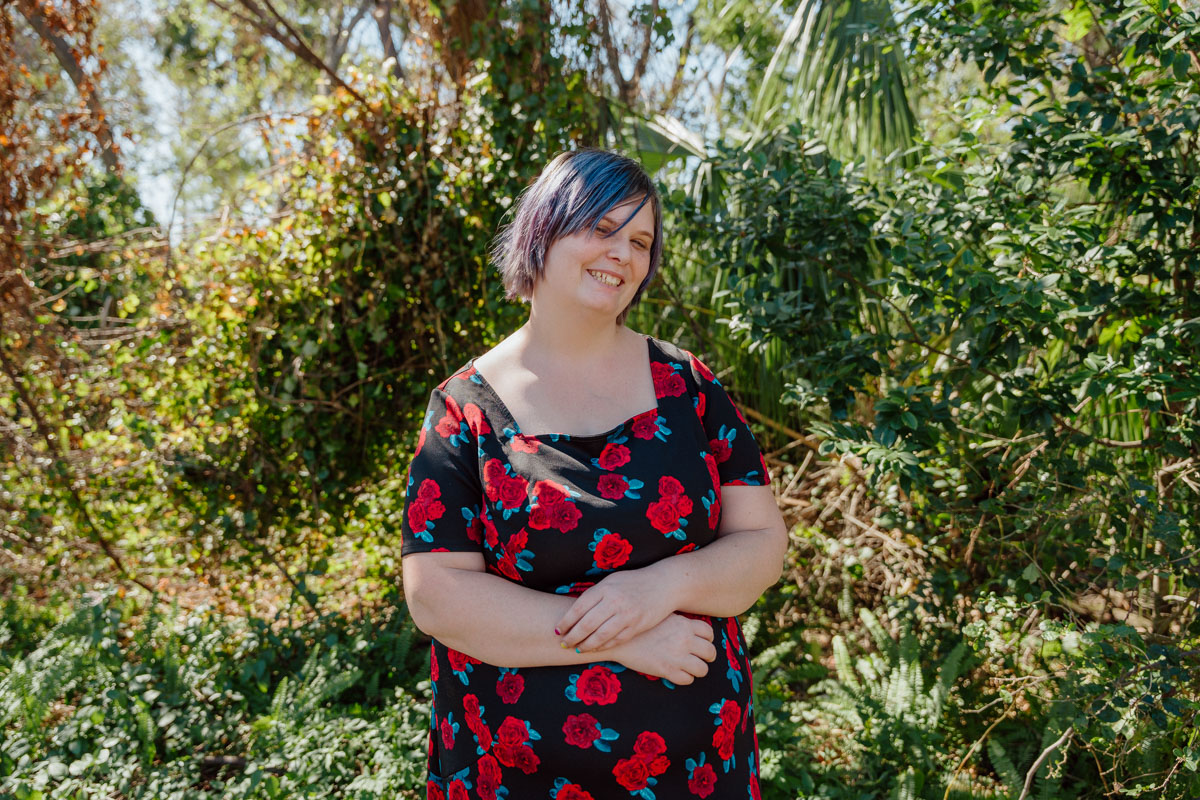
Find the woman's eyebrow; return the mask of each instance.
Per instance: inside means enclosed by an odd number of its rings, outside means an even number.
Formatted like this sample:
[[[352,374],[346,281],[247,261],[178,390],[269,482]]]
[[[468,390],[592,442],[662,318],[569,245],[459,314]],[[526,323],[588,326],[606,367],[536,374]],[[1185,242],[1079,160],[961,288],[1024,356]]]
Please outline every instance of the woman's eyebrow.
[[[621,221],[614,219],[611,214],[607,214],[602,217],[601,221],[617,227],[621,226]],[[653,239],[653,232],[647,229],[636,229],[632,232],[636,235],[643,235]]]

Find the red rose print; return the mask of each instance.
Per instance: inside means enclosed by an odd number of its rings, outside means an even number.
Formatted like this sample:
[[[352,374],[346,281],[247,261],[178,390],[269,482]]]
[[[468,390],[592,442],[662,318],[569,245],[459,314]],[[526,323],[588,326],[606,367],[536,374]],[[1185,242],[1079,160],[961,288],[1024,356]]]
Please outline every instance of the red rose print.
[[[593,796],[588,792],[575,784],[567,783],[562,786],[554,797],[554,800],[594,800]]]
[[[658,486],[660,495],[667,498],[684,496],[684,488],[680,482],[675,478],[668,475],[660,477]]]
[[[440,725],[440,731],[443,744],[446,749],[452,749],[454,744],[454,730],[448,718],[444,718]]]
[[[702,798],[708,797],[714,790],[717,777],[712,765],[707,763],[699,766],[694,770],[692,776],[688,782],[689,792]]]
[[[720,522],[720,504],[719,500],[715,500],[710,505],[708,511],[708,525],[710,529],[717,530]]]
[[[469,664],[480,664],[481,661],[451,648],[447,648],[447,656],[453,671],[462,671],[466,669]]]
[[[503,552],[500,559],[497,563],[498,570],[504,575],[514,581],[522,580],[517,568],[517,560],[528,544],[528,531],[524,527],[503,544]]]
[[[524,506],[527,500],[527,482],[523,477],[513,476],[502,483],[498,490],[500,503],[504,508],[516,510]]]
[[[563,731],[566,743],[585,749],[589,748],[600,736],[600,727],[597,719],[588,713],[568,716],[563,726]]]
[[[536,483],[534,487],[534,494],[538,504],[549,507],[557,505],[568,500],[569,494],[564,487],[554,481],[542,480]]]
[[[540,530],[551,528],[566,532],[575,528],[582,514],[569,499],[565,489],[552,481],[538,481],[533,488],[536,501],[529,518],[530,527]]]
[[[631,427],[632,434],[635,438],[648,440],[654,437],[658,430],[657,419],[658,421],[658,412],[656,408],[639,415],[632,420]]]
[[[630,459],[629,449],[625,445],[613,443],[609,443],[605,447],[598,458],[598,463],[601,468],[607,470],[612,470],[629,463]]]
[[[618,783],[630,792],[636,792],[648,786],[649,771],[647,765],[643,759],[635,758],[619,760],[612,771]]]
[[[695,542],[689,542],[679,549],[675,554],[680,554],[693,551],[699,548],[697,546]]]
[[[623,497],[629,486],[628,481],[622,476],[612,473],[607,473],[600,476],[598,483],[598,487],[601,497],[612,500],[619,499]]]
[[[420,454],[421,451],[425,442],[427,429],[424,427],[422,427],[419,433],[418,441],[414,452],[414,456]]]
[[[438,782],[431,780],[427,782],[427,800],[445,800],[445,795]]]
[[[760,786],[756,775],[752,773],[750,776],[750,791],[752,800],[762,800]]]
[[[718,750],[718,754],[722,760],[727,760],[733,757],[734,741],[735,737],[733,728],[723,724],[714,731],[712,743]]]
[[[734,700],[726,700],[720,709],[719,716],[723,725],[727,725],[731,727],[735,726],[741,715],[740,707]]]
[[[553,508],[549,513],[549,526],[564,532],[572,530],[577,526],[578,520],[582,517],[581,512],[577,509],[573,503],[564,502]]]
[[[679,528],[679,517],[672,499],[668,498],[656,501],[649,506],[646,513],[653,527],[664,534],[670,534]]]
[[[623,565],[627,562],[632,551],[632,545],[617,533],[607,533],[597,544],[595,552],[595,564],[601,569],[615,569]]]
[[[466,721],[468,727],[477,740],[479,747],[486,751],[490,749],[493,742],[493,738],[489,727],[477,716],[467,716]]]
[[[732,449],[729,442],[725,439],[720,438],[709,441],[710,449],[718,463],[723,463],[729,459],[732,453]]]
[[[473,403],[468,403],[463,408],[463,415],[467,422],[470,430],[477,437],[483,434],[491,433],[491,429],[486,420],[481,409]]]
[[[659,756],[648,762],[647,769],[652,776],[656,776],[661,774],[666,771],[670,763],[669,759],[665,756]]]
[[[495,800],[497,791],[501,785],[501,773],[499,765],[494,757],[489,754],[481,757],[478,762],[478,793],[483,800]]]
[[[706,380],[710,382],[715,382],[715,375],[706,365],[693,355],[689,354],[691,357],[691,363],[694,369]]]
[[[662,736],[655,732],[646,731],[641,733],[637,738],[634,745],[634,753],[640,756],[646,757],[651,759],[666,752],[666,746]]]
[[[463,416],[462,412],[454,398],[448,395],[445,398],[446,413],[436,425],[435,429],[442,438],[447,438],[456,434],[460,433]]]
[[[718,500],[721,482],[716,460],[712,454],[706,454],[704,458],[713,488],[718,492]]]
[[[497,694],[503,703],[510,704],[517,702],[524,689],[524,677],[518,674],[508,673],[501,677],[497,683]]]
[[[690,498],[684,495],[680,495],[680,496],[673,498],[676,511],[680,517],[685,517],[692,513],[693,508],[693,504]]]
[[[497,747],[497,758],[507,766],[516,767],[526,774],[531,774],[537,770],[540,760],[529,746],[522,745],[511,749],[506,753],[508,760],[500,756],[500,751]]]
[[[441,490],[436,481],[427,478],[423,480],[418,490],[417,497],[409,503],[409,522],[411,530],[415,533],[425,533],[427,522],[441,518],[445,512],[445,508],[441,501],[436,499],[441,496]]]
[[[499,459],[492,458],[485,462],[483,472],[485,487],[488,487],[499,484],[506,477],[506,473],[503,462]],[[488,499],[492,499],[490,495]]]
[[[505,470],[503,463],[498,459],[491,459],[484,464],[484,476],[485,492],[489,501],[497,503],[503,508],[511,510],[522,508],[526,504],[528,482],[521,476],[509,476]]]
[[[615,702],[621,689],[620,681],[610,669],[601,665],[597,665],[586,668],[579,676],[575,685],[576,694],[580,701],[587,705],[607,705]]]
[[[430,649],[430,673],[431,679],[435,684],[438,680],[439,676],[439,666],[435,648],[431,642]]]
[[[687,390],[686,382],[670,365],[658,362],[651,364],[653,382],[657,398],[682,396]]]
[[[540,444],[537,439],[520,434],[513,436],[509,443],[511,448],[514,452],[529,453],[537,453]]]
[[[443,438],[448,438],[460,432],[461,428],[459,422],[453,419],[449,414],[442,417],[435,427],[436,432]]]
[[[501,744],[508,746],[515,746],[524,744],[528,739],[528,730],[525,722],[509,715],[500,726],[496,734],[496,740]]]
[[[448,800],[469,800],[468,791],[465,784],[460,780],[454,780],[449,786]]]
[[[706,397],[702,392],[697,396],[695,409],[699,418],[703,421],[706,409]]]
[[[479,518],[482,524],[484,533],[484,539],[487,545],[491,548],[495,548],[498,544],[499,535],[494,521],[489,513],[485,510]]]
[[[468,716],[478,717],[480,712],[480,704],[476,695],[472,694],[466,694],[463,699],[463,707]]]

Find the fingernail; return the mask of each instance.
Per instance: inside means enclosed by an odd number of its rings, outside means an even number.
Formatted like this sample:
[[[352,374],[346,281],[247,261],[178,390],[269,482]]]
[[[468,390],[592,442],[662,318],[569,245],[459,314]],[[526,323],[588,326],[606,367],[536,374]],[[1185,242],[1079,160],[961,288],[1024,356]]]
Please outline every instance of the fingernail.
[[[567,649],[568,645],[564,642],[560,642],[560,646],[564,649]]]
[[[580,654],[581,652],[580,648],[578,647],[575,648],[575,653]]]
[[[560,630],[556,627],[555,626],[554,631],[555,635],[561,635],[561,634]]]

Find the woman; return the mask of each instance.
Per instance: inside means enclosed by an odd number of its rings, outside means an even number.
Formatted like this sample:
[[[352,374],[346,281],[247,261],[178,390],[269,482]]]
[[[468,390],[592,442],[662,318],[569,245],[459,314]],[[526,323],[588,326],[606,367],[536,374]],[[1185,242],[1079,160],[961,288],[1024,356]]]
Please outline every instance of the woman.
[[[779,577],[787,540],[761,455],[745,422],[709,370],[686,351],[631,331],[622,322],[655,273],[662,249],[660,200],[648,176],[637,163],[609,152],[586,150],[557,156],[523,195],[495,250],[509,296],[529,301],[529,321],[515,333],[453,374],[434,391],[410,471],[403,532],[403,581],[413,620],[434,639],[431,656],[433,702],[428,797],[578,800],[758,797],[758,758],[751,705],[750,668],[737,617]]]

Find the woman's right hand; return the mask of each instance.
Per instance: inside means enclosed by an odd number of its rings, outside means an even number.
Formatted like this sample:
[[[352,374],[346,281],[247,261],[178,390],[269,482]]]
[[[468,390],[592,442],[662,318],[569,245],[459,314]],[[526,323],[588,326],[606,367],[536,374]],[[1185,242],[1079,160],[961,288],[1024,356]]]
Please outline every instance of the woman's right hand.
[[[687,685],[706,675],[717,654],[713,641],[713,629],[711,623],[673,613],[657,625],[612,650],[613,659],[631,669],[667,680],[677,685]]]

